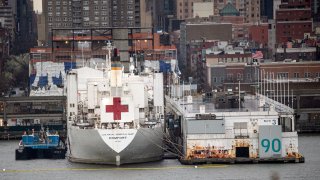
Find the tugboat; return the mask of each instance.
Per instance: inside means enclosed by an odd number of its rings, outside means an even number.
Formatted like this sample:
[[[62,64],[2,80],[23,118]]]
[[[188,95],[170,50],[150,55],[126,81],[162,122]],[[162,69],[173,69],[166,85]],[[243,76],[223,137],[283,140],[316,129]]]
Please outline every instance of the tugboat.
[[[66,147],[65,145],[60,138],[60,137],[57,132],[54,134],[50,133],[48,129],[45,132],[43,129],[37,134],[35,133],[33,128],[32,133],[32,134],[29,135],[25,132],[19,144],[19,148],[15,150],[15,156],[16,160],[42,159],[64,159],[65,157],[66,151]]]

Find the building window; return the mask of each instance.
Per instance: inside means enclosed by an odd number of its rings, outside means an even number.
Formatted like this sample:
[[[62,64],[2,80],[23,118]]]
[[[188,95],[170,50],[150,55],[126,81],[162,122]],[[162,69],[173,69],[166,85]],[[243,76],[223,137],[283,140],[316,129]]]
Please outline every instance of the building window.
[[[83,17],[83,21],[90,21],[90,18],[88,17]]]
[[[310,72],[306,72],[305,74],[304,72],[304,77],[306,78],[310,78],[311,77],[311,73]]]
[[[243,75],[240,73],[238,73],[237,76],[237,80],[242,80],[243,79]]]
[[[279,78],[288,78],[289,74],[288,72],[281,72],[277,74]]]
[[[294,73],[294,78],[299,78],[299,73],[297,72]]]
[[[86,16],[90,15],[89,14],[89,11],[83,11],[83,15]]]
[[[213,82],[216,83],[217,82],[217,78],[215,77],[213,77]]]
[[[247,79],[250,80],[251,80],[251,74],[249,73],[247,73]]]

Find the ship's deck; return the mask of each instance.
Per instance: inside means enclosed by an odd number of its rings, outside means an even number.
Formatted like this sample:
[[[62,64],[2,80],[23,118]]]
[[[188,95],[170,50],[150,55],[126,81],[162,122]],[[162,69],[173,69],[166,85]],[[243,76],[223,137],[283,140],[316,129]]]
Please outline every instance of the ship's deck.
[[[170,104],[175,106],[180,112],[189,113],[201,113],[200,108],[204,106],[205,107],[204,111],[206,112],[204,113],[226,112],[254,112],[261,111],[265,110],[266,111],[270,108],[268,107],[271,103],[272,104],[277,112],[291,112],[292,110],[291,108],[278,102],[263,96],[245,95],[244,97],[244,101],[241,102],[241,106],[239,109],[238,102],[238,101],[233,104],[238,106],[234,107],[229,107],[225,106],[220,108],[216,106],[220,106],[217,104],[223,105],[223,103],[215,103],[214,100],[203,100],[203,98],[200,94],[199,96],[192,96],[192,101],[191,103],[187,101],[188,96],[186,96],[182,98],[173,98],[167,97],[167,102],[168,100]],[[269,105],[260,105],[260,99],[261,99],[263,98],[265,102]]]

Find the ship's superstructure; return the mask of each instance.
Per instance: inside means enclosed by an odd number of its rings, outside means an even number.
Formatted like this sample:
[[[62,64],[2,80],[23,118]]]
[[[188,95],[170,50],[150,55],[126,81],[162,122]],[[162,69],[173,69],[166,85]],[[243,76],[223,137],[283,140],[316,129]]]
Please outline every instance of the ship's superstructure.
[[[81,68],[70,71],[67,76],[67,104],[69,159],[74,162],[114,164],[132,163],[152,161],[161,159],[163,155],[162,142],[162,129],[164,109],[163,82],[163,77],[162,73],[156,73],[146,67],[143,72],[136,72],[133,59],[131,61],[130,72],[124,72],[123,67],[117,54],[117,49],[113,49],[110,42],[108,48],[109,52],[105,61],[106,66],[102,69],[94,69],[86,67]]]

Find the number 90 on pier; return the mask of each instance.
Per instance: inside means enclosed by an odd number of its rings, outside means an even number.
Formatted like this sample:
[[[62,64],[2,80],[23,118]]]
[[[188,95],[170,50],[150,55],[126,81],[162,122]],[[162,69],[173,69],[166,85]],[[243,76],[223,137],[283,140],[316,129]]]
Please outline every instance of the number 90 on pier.
[[[281,126],[260,126],[259,129],[259,157],[262,158],[269,158],[273,157],[274,158],[281,157],[282,151],[282,143],[281,130]]]

